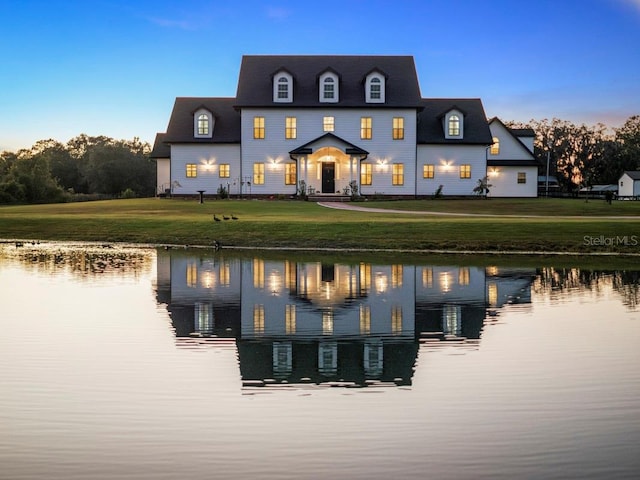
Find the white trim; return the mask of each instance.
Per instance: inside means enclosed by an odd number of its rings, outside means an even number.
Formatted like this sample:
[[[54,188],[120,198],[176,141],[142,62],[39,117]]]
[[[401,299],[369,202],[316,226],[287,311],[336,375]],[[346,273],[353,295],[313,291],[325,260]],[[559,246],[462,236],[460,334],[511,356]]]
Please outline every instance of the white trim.
[[[273,76],[273,99],[274,103],[293,103],[293,89],[294,85],[293,78],[290,74],[285,71],[280,71]],[[287,85],[286,93],[286,97],[281,97],[280,94],[279,85]]]
[[[319,82],[319,102],[324,103],[339,103],[339,77],[331,71],[323,73],[320,77]],[[333,98],[325,98],[325,85],[333,85]]]
[[[367,76],[365,84],[365,97],[366,103],[385,103],[386,89],[385,76],[378,72],[372,72]],[[372,93],[372,84],[377,86],[378,84],[380,87],[379,98],[375,98],[376,94],[375,89]]]
[[[193,118],[193,128],[194,138],[212,138],[213,134],[214,124],[215,121],[213,115],[208,109],[200,108],[194,113]],[[199,119],[203,115],[207,116],[208,123],[208,132],[205,134],[199,134]]]

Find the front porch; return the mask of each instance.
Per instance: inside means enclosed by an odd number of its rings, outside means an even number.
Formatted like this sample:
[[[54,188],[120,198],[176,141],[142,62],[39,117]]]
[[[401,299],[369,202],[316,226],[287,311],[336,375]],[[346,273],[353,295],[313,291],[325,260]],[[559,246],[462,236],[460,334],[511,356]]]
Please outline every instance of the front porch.
[[[359,187],[360,167],[360,162],[367,157],[368,152],[330,133],[328,133],[289,152],[291,158],[298,162],[297,172],[299,185],[304,182],[309,199],[319,199],[316,201],[346,201],[350,199],[352,184]]]

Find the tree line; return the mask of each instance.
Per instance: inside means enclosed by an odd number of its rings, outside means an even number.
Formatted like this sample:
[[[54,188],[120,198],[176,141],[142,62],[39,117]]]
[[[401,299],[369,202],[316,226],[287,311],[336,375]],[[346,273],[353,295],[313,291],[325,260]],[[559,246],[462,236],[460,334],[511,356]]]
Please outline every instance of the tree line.
[[[141,142],[137,137],[132,140],[118,140],[104,136],[90,136],[82,134],[64,144],[52,139],[38,141],[30,149],[22,149],[14,153],[6,151],[0,153],[0,203],[48,203],[103,198],[152,196],[155,192],[156,174],[155,162],[149,159],[150,145],[146,142]]]
[[[598,185],[616,184],[624,171],[640,170],[640,115],[629,117],[622,127],[611,130],[605,125],[600,123],[594,126],[578,125],[559,119],[532,120],[527,123],[507,123],[511,128],[530,128],[535,131],[534,154],[539,166],[539,175],[546,175],[547,158],[549,162],[549,175],[557,177],[562,192],[573,193],[582,188]]]

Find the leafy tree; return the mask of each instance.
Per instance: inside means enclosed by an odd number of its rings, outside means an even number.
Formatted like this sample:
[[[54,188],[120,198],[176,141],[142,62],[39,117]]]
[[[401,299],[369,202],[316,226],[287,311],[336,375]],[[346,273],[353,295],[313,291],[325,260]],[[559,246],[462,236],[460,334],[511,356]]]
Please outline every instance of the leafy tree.
[[[127,189],[130,189],[140,196],[153,194],[155,186],[155,166],[146,156],[135,153],[122,143],[93,146],[88,151],[88,157],[84,168],[85,176],[89,186],[89,190],[94,193],[101,193],[113,195],[119,195]]]
[[[0,184],[0,201],[7,203],[21,202],[32,203],[42,203],[60,201],[64,200],[64,192],[55,179],[51,176],[48,161],[41,156],[33,156],[25,151],[18,152],[18,158],[14,161]]]
[[[622,127],[616,130],[616,140],[619,145],[619,162],[620,174],[626,170],[636,170],[640,169],[640,114],[629,118]]]
[[[78,161],[71,156],[65,145],[50,139],[49,140],[39,141],[31,148],[31,153],[34,158],[44,158],[48,163],[52,177],[56,179],[61,187],[67,190],[78,191],[83,191],[83,179],[80,170]]]

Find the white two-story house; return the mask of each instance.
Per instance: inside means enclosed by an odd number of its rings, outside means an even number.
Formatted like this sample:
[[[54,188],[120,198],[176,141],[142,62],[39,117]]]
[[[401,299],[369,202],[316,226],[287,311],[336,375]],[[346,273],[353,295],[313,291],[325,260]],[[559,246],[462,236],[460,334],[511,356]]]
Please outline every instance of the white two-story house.
[[[176,195],[193,195],[200,191],[213,196],[222,188],[232,195],[273,196],[293,196],[305,188],[305,193],[327,196],[350,194],[355,186],[359,194],[410,197],[431,196],[439,189],[443,195],[470,196],[477,182],[488,174],[488,151],[498,134],[512,136],[512,131],[492,132],[480,99],[422,99],[413,56],[275,56],[243,56],[236,97],[232,98],[177,98],[165,133],[158,134],[152,154],[158,165],[158,192]],[[522,177],[505,176],[490,190],[493,196],[530,196],[529,190],[520,188]],[[509,161],[523,161],[531,168],[532,155],[522,155]],[[536,192],[536,174],[530,173],[525,180]]]

